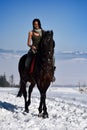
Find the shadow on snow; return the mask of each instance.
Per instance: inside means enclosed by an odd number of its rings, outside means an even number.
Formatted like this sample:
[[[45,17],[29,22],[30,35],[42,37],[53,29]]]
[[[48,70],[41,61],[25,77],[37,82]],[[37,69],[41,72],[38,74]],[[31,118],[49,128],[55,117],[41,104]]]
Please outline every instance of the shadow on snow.
[[[14,112],[15,109],[17,109],[17,106],[7,102],[4,102],[0,101],[0,108],[3,108],[9,111]]]

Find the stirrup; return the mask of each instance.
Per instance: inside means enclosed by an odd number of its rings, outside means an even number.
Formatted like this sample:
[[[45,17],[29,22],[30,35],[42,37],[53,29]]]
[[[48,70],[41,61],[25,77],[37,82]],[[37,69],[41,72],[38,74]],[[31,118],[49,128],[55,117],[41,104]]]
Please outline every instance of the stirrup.
[[[54,66],[54,72],[56,70],[56,66]]]

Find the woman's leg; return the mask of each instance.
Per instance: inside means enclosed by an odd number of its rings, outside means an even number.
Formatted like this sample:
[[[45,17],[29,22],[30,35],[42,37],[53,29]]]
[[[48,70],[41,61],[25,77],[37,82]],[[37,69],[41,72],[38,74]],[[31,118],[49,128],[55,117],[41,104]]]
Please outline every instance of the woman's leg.
[[[29,70],[29,66],[30,67],[33,56],[33,54],[31,50],[30,49],[27,55],[27,57],[25,63],[25,69],[28,70]]]

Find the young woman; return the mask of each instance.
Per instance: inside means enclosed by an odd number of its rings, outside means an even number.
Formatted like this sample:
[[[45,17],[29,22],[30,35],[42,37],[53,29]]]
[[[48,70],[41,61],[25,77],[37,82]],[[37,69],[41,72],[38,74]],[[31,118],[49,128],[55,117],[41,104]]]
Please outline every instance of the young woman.
[[[42,34],[44,31],[41,26],[41,23],[39,19],[34,19],[32,23],[33,26],[33,30],[29,32],[28,37],[28,43],[27,43],[30,48],[30,50],[29,50],[25,64],[25,68],[28,70],[32,59],[33,55],[37,53],[38,49],[38,46],[41,40],[42,36]]]

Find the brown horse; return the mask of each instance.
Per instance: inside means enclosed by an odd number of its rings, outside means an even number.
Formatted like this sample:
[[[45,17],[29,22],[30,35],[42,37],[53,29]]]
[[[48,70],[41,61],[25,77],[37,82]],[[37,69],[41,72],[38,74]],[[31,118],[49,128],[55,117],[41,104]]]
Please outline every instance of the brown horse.
[[[39,45],[38,53],[34,56],[35,60],[35,62],[34,69],[32,73],[26,72],[25,71],[25,63],[27,55],[28,54],[23,55],[20,59],[19,63],[19,67],[18,70],[19,68],[20,80],[20,89],[18,95],[18,96],[22,96],[20,95],[23,94],[25,102],[25,112],[29,112],[29,109],[28,108],[31,102],[31,93],[35,85],[36,84],[41,96],[40,99],[40,104],[38,109],[39,111],[39,115],[42,115],[43,119],[44,118],[48,117],[48,114],[46,104],[46,92],[52,81],[52,79],[54,72],[53,59],[55,43],[53,39],[53,31],[46,31],[42,37],[42,39]],[[30,84],[28,92],[28,101],[27,98],[26,83],[28,82],[30,82]]]

